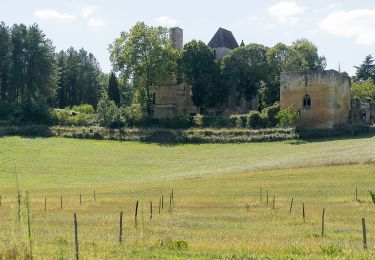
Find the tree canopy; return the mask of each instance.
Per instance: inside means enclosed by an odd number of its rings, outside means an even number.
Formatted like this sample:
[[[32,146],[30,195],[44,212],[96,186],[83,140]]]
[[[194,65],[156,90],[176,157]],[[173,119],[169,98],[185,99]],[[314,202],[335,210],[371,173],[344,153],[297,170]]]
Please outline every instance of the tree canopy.
[[[93,54],[88,52],[82,48],[78,51],[72,47],[65,51],[61,51],[57,56],[57,61],[61,74],[58,86],[57,102],[59,107],[62,108],[69,106],[84,104],[92,104],[95,108],[99,100],[100,94],[106,83],[101,81],[101,72],[99,64]]]
[[[221,95],[221,97],[225,96],[225,92],[214,88],[220,85],[218,78],[220,74],[219,66],[216,63],[211,49],[206,44],[201,41],[193,40],[185,45],[184,48],[181,60],[183,77],[187,83],[191,85],[191,91],[193,103],[200,108],[204,105],[211,106],[222,101],[219,96],[214,94],[216,93]]]
[[[57,89],[58,75],[58,70],[56,65],[54,49],[51,42],[39,28],[36,24],[28,27],[22,24],[13,26],[9,28],[4,23],[0,23],[0,30],[0,100],[4,101],[21,103],[28,102],[33,102],[37,100],[42,100],[52,102]]]
[[[145,88],[146,100],[146,112],[151,115],[151,110],[152,102],[150,94],[150,87],[155,86],[161,82],[172,78],[176,70],[176,66],[177,51],[173,49],[172,44],[169,40],[168,30],[163,27],[151,27],[142,22],[139,22],[127,32],[122,32],[120,37],[115,40],[109,47],[110,57],[114,70],[120,72],[123,77],[132,82],[133,87],[138,89]]]
[[[374,58],[371,56],[373,55],[368,55],[360,66],[355,66],[356,70],[357,68],[356,74],[354,78],[355,81],[366,81],[370,78],[372,78],[374,81],[375,83],[375,69]]]

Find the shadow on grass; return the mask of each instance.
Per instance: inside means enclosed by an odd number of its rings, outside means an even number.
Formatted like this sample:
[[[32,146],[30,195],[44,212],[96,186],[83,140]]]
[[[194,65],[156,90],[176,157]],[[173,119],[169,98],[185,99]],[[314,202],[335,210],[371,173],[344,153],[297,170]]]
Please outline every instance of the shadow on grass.
[[[370,126],[350,126],[342,128],[334,129],[325,129],[303,130],[296,130],[299,137],[298,139],[287,142],[293,145],[300,145],[309,143],[326,142],[341,140],[366,139],[370,138],[375,137],[375,126],[368,127]]]

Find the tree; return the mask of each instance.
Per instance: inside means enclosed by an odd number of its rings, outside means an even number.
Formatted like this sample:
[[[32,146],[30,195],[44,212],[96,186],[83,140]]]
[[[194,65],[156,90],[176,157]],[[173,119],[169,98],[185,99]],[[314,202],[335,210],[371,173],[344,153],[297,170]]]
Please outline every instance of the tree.
[[[6,101],[8,97],[10,73],[10,52],[11,54],[10,45],[11,37],[9,28],[3,23],[0,23],[0,40],[1,38],[0,45],[0,101]]]
[[[69,106],[84,104],[90,104],[95,107],[97,106],[99,96],[104,86],[108,84],[108,81],[103,83],[101,70],[99,64],[93,54],[89,53],[83,49],[77,51],[71,46],[66,52],[62,51],[56,56],[57,63],[61,73],[58,90],[57,101],[59,107],[62,108]]]
[[[281,43],[279,43],[267,50],[267,57],[269,65],[269,72],[259,91],[261,109],[270,106],[271,106],[276,102],[280,100],[280,74],[285,71],[305,72],[306,71],[324,71],[326,64],[326,58],[318,55],[318,48],[311,42],[305,39],[295,41],[291,47]]]
[[[108,97],[115,102],[117,106],[120,104],[120,96],[119,85],[117,79],[117,78],[114,72],[111,72],[110,75],[108,83]]]
[[[371,103],[375,104],[375,84],[372,78],[370,76],[367,80],[358,82],[353,82],[352,87],[352,93],[353,97],[357,98],[361,100],[367,101]]]
[[[187,83],[191,85],[191,92],[194,105],[200,108],[205,105],[211,107],[218,103],[222,102],[225,98],[226,92],[214,88],[220,85],[218,78],[220,74],[220,68],[215,62],[212,51],[206,44],[201,41],[193,40],[185,45],[181,59],[181,68],[183,77]]]
[[[372,78],[374,81],[375,84],[375,70],[374,57],[373,59],[372,55],[368,55],[360,66],[355,66],[356,70],[357,69],[355,78],[353,79],[356,81],[366,81],[370,78]]]
[[[296,51],[299,57],[298,58],[299,63],[297,69],[298,67],[298,71],[322,71],[325,69],[326,65],[326,58],[323,56],[319,56],[318,52],[318,48],[311,42],[306,39],[301,39],[296,41],[292,44],[291,48]]]
[[[133,88],[145,88],[146,98],[146,110],[149,116],[151,113],[152,101],[150,93],[150,87],[158,85],[161,82],[172,78],[176,69],[176,50],[174,50],[170,41],[167,28],[161,27],[151,27],[142,22],[138,22],[135,26],[131,28],[129,32],[122,32],[120,37],[115,40],[109,47],[110,57],[114,70],[120,72],[123,77],[132,81]]]
[[[267,47],[257,44],[251,44],[246,46],[235,49],[228,55],[224,58],[222,66],[222,74],[224,82],[228,89],[234,88],[249,101],[256,95],[258,90],[267,77],[269,66],[267,60]]]

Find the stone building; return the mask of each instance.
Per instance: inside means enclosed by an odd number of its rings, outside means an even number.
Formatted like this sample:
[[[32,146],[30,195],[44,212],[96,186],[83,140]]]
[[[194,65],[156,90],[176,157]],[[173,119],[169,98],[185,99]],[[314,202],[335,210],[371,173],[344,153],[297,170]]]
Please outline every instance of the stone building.
[[[351,101],[350,120],[350,124],[358,125],[359,124],[374,124],[375,122],[375,104],[371,104],[368,102],[358,99],[352,99]]]
[[[304,128],[332,128],[342,126],[349,124],[351,101],[351,78],[346,74],[331,70],[321,72],[309,72],[305,73],[293,72],[285,72],[281,74],[280,99],[281,110],[292,106],[294,111],[300,111],[300,117],[297,123],[297,127]]]
[[[213,52],[215,59],[219,61],[223,59],[230,52],[236,48],[240,47],[239,46],[235,38],[232,33],[232,32],[222,28],[219,28],[218,30],[208,44],[208,48],[209,46],[213,51]]]
[[[191,96],[191,87],[185,83],[177,84],[176,79],[168,82],[165,82],[159,86],[155,86],[151,90],[153,101],[153,113],[156,118],[171,118],[181,116],[194,115],[199,112],[197,107],[193,104]],[[249,112],[251,110],[255,110],[259,107],[258,97],[256,97],[250,102],[244,98],[239,96],[239,93],[234,89],[232,89],[228,98],[228,102],[221,106],[204,110],[203,114],[214,116],[219,116],[228,117],[232,114],[240,114]],[[220,27],[211,40],[208,45],[212,50],[216,60],[219,62],[231,51],[239,46],[235,38],[231,32]],[[175,49],[179,50],[183,50],[183,29],[176,27],[169,29],[170,39]]]

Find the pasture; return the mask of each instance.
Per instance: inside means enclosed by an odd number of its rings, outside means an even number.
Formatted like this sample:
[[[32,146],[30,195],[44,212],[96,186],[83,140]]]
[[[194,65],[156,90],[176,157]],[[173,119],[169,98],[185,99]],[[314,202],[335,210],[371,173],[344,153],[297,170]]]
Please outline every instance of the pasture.
[[[30,192],[30,215],[32,246],[34,258],[74,259],[74,237],[73,214],[77,212],[79,252],[82,259],[155,258],[205,259],[210,258],[238,259],[259,257],[282,258],[352,258],[371,259],[375,257],[375,207],[367,191],[375,189],[375,137],[370,137],[346,140],[304,142],[298,141],[274,143],[186,145],[171,145],[50,138],[36,138],[6,137],[0,139],[0,193],[1,197],[0,216],[0,258],[25,257],[29,251],[27,232],[27,214],[22,194],[21,220],[18,219],[16,171],[21,192]],[[363,251],[361,218],[366,218],[368,250]],[[119,244],[119,219],[123,210],[123,242]],[[325,235],[321,236],[321,216],[325,208]],[[135,225],[135,208],[137,199],[139,203],[137,221]],[[163,195],[164,205],[159,214],[159,203]],[[174,200],[170,206],[170,194],[173,188]],[[153,206],[153,214],[150,220],[150,200]],[[302,216],[302,203],[305,207],[305,221]],[[358,187],[358,199],[354,198]],[[293,207],[289,214],[292,197]]]

